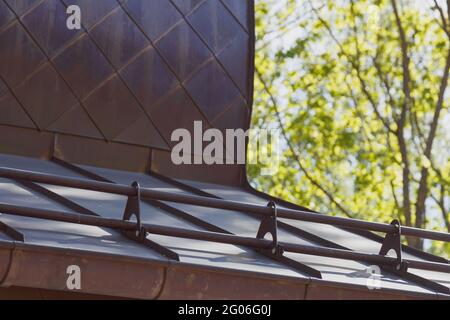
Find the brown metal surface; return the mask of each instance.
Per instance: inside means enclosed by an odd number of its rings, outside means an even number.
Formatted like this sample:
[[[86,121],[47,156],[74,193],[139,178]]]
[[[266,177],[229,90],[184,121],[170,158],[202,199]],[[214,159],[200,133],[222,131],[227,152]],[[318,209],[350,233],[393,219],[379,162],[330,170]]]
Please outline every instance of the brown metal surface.
[[[73,188],[78,188],[87,190],[104,192],[129,196],[136,196],[136,189],[130,186],[98,181],[90,181],[79,179],[39,173],[34,172],[0,167],[0,177],[51,184]],[[195,205],[219,209],[225,209],[243,211],[268,216],[272,215],[272,209],[265,206],[202,196],[182,194],[175,194],[167,192],[143,188],[140,190],[141,196],[151,199],[162,200]],[[282,218],[320,223],[359,229],[389,233],[395,232],[396,228],[391,224],[387,224],[332,216],[322,215],[305,211],[285,208],[277,208],[278,216]],[[417,237],[442,241],[450,242],[450,234],[448,233],[410,227],[402,227],[402,235]]]
[[[160,299],[193,299],[197,300],[204,299],[227,299],[270,300],[279,299],[290,300],[303,300],[306,294],[307,283],[288,279],[275,279],[268,277],[249,275],[238,273],[231,274],[222,270],[218,270],[198,269],[192,266],[174,265],[168,268],[166,279],[166,284],[160,296]]]
[[[378,291],[374,290],[362,290],[359,286],[333,284],[323,280],[296,279],[289,277],[276,277],[263,274],[244,272],[236,272],[229,270],[176,263],[164,264],[132,259],[123,260],[118,257],[96,255],[70,250],[51,250],[47,248],[24,245],[14,249],[5,247],[0,242],[0,299],[111,299],[115,297],[145,299],[289,299],[294,300],[317,299],[438,299],[435,295],[389,290]],[[54,274],[58,268],[63,270],[71,263],[82,263],[84,270],[88,269],[88,274],[81,284],[85,286],[82,292],[65,289],[66,278],[63,273]],[[119,269],[112,268],[99,278],[96,273],[111,265],[119,267]],[[36,260],[35,268],[23,268],[23,263],[31,263]],[[127,265],[126,272],[122,269],[125,262]],[[441,295],[441,300],[450,298]],[[49,269],[49,265],[55,266]]]
[[[34,288],[21,287],[13,286],[15,287],[4,288],[0,288],[0,300],[107,300],[126,299],[126,297],[117,297],[106,295],[101,295],[89,294],[77,292],[67,292],[56,290],[50,290]]]
[[[28,217],[96,226],[104,227],[126,231],[135,231],[139,230],[134,222],[73,213],[60,211],[47,210],[4,204],[0,203],[0,211],[9,214]],[[183,238],[246,246],[259,249],[270,249],[272,245],[271,240],[253,238],[221,233],[205,231],[199,231],[167,226],[162,226],[145,223],[141,224],[147,233]],[[398,262],[396,258],[374,254],[370,254],[339,249],[316,247],[312,246],[280,242],[280,246],[287,252],[291,252],[349,260],[354,260],[389,266],[396,267]],[[445,272],[450,273],[450,264],[405,259],[402,261],[412,268],[419,269]],[[447,288],[446,292],[450,294],[450,290]]]
[[[119,148],[116,144],[134,145],[143,148],[127,148],[127,158],[140,158],[143,150],[147,150],[146,166],[139,165],[140,170],[146,169],[151,158],[153,169],[164,171],[167,159],[150,156],[150,149],[169,150],[173,143],[169,140],[173,130],[179,128],[193,129],[193,121],[201,120],[204,127],[231,128],[244,128],[248,123],[252,89],[251,78],[253,44],[253,1],[218,0],[179,1],[175,0],[142,1],[138,0],[50,0],[20,2],[0,0],[0,131],[4,125],[15,127],[15,140],[2,141],[0,152],[28,155],[36,155],[35,148],[21,128],[51,133],[51,144],[38,143],[39,148],[46,148],[45,156],[51,157],[54,151],[66,161],[111,167],[109,155]],[[80,5],[82,30],[69,30],[66,26],[66,7],[73,4]],[[242,166],[230,166],[230,184],[240,183]],[[117,143],[104,145],[94,152],[81,152],[93,144],[90,139]],[[199,176],[220,179],[220,175],[202,166]],[[115,168],[137,170],[125,161],[116,161]],[[182,166],[173,175],[185,176],[191,171]],[[25,144],[16,149],[15,144],[19,140]],[[76,141],[65,136],[78,136]]]
[[[66,293],[74,292],[142,299],[153,299],[157,297],[162,289],[165,270],[165,265],[161,263],[155,263],[151,261],[141,261],[134,259],[97,254],[96,255],[68,249],[60,250],[50,250],[46,248],[27,244],[17,245],[12,248],[4,248],[0,242],[0,260],[1,264],[0,271],[0,287],[6,288],[13,287],[29,287],[60,291],[62,296]],[[67,267],[71,265],[78,265],[83,271],[81,285],[82,291],[72,291],[67,288]]]

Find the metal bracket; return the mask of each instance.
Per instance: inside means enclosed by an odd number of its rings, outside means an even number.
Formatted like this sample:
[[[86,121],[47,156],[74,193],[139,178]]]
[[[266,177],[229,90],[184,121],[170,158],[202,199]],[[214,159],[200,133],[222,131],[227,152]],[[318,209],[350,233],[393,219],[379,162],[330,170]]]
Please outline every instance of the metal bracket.
[[[395,219],[391,223],[395,228],[394,232],[387,233],[383,241],[379,254],[385,256],[390,250],[394,250],[396,254],[397,263],[395,267],[396,271],[406,272],[408,268],[407,263],[402,260],[402,255],[401,232],[401,226],[399,221]]]
[[[140,205],[141,199],[140,190],[140,186],[138,182],[134,181],[131,186],[136,189],[136,194],[132,196],[129,196],[127,202],[123,216],[123,221],[129,221],[134,215],[136,218],[136,228],[135,237],[141,240],[145,239],[146,233],[142,226],[141,217]]]
[[[272,209],[272,214],[267,216],[263,216],[257,235],[257,239],[263,239],[268,234],[270,234],[272,238],[272,245],[270,250],[273,255],[277,254],[282,255],[284,250],[278,245],[277,232],[277,209],[276,205],[272,200],[266,205]]]
[[[144,227],[142,226],[140,205],[141,201],[141,194],[140,187],[139,183],[135,181],[131,184],[136,190],[136,194],[128,197],[127,203],[124,211],[123,218],[124,221],[129,221],[134,215],[136,218],[136,231],[123,231],[122,234],[128,238],[139,242],[156,251],[162,255],[172,260],[179,261],[179,257],[177,253],[147,238],[147,233]]]
[[[267,249],[258,249],[257,251],[267,257],[280,262],[291,267],[292,268],[316,278],[322,278],[321,272],[300,262],[296,261],[284,256],[284,251],[282,247],[278,244],[277,229],[277,208],[275,202],[271,201],[266,205],[272,209],[272,214],[267,216],[263,217],[257,233],[257,239],[263,239],[268,234],[270,234],[272,238],[272,243],[271,248]]]

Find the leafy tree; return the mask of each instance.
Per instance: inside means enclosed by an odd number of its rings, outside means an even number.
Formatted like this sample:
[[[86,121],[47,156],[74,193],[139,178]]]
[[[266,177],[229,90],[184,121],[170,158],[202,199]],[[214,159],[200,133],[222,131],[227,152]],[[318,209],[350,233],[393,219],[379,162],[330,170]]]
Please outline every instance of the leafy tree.
[[[386,222],[396,218],[404,225],[450,231],[449,209],[450,163],[450,95],[448,85],[450,62],[450,0],[281,0],[256,0],[256,72],[253,126],[260,127],[276,124],[281,128],[283,157],[278,172],[273,176],[261,176],[257,167],[249,166],[249,175],[254,185],[275,195],[319,211],[351,217]],[[411,237],[407,241],[410,245],[449,255],[450,247],[439,242],[425,242]]]

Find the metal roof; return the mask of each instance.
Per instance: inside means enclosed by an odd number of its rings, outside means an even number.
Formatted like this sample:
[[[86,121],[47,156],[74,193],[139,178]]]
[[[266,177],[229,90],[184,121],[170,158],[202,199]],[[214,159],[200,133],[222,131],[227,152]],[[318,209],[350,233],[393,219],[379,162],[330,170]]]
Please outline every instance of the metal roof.
[[[2,214],[1,221],[23,235],[24,241],[15,240],[16,250],[34,251],[35,246],[49,252],[55,251],[76,260],[71,254],[115,257],[109,259],[125,259],[137,263],[143,261],[163,267],[180,266],[199,272],[219,272],[233,277],[237,274],[258,277],[272,277],[289,282],[314,283],[319,286],[332,285],[345,288],[349,285],[367,293],[372,293],[367,287],[367,263],[306,254],[286,252],[285,256],[320,272],[321,279],[281,261],[274,260],[250,247],[162,235],[150,234],[146,237],[176,254],[179,261],[169,259],[161,252],[150,246],[128,239],[118,232],[109,228],[92,226],[6,214]],[[64,165],[59,161],[41,160],[11,155],[0,155],[0,166],[23,170],[34,170],[43,173],[92,181],[89,176],[121,185],[128,185],[137,180],[142,188],[184,195],[206,194],[224,199],[256,204],[265,204],[268,200],[243,188],[186,181],[176,181],[147,174],[80,165]],[[70,188],[39,183],[30,185],[23,180],[2,179],[0,183],[0,203],[24,206],[52,211],[95,213],[103,217],[121,220],[128,197],[109,193]],[[142,223],[201,231],[214,231],[214,227],[239,236],[254,237],[262,219],[239,211],[218,209],[154,199],[150,201],[143,200],[141,204],[141,215]],[[278,241],[317,247],[330,247],[330,243],[356,251],[377,254],[381,246],[380,242],[329,225],[279,218],[282,223],[278,230]],[[421,282],[406,276],[383,270],[380,291],[386,294],[394,292],[399,296],[442,297],[447,296],[426,282]],[[408,272],[449,288],[450,284],[449,273],[409,268]],[[59,286],[64,285],[65,274],[61,275],[63,279],[54,279],[54,269],[47,265],[40,273],[40,285],[50,289],[59,289],[52,286],[52,278]],[[30,271],[24,265],[13,274],[12,284],[26,280]],[[403,259],[426,261],[433,260],[425,255],[408,253],[404,250]],[[98,287],[93,288],[91,293],[124,295],[124,292],[107,290],[97,283]],[[198,288],[197,297],[208,297],[208,287]],[[7,248],[12,239],[3,234],[1,243]],[[223,297],[240,295],[223,290]],[[13,254],[12,262],[27,254],[20,253],[17,259]],[[135,285],[148,284],[142,278]],[[130,265],[124,264],[120,268],[133,269]],[[189,287],[189,281],[185,279],[185,283],[177,283]],[[147,297],[134,292],[133,297]],[[182,297],[172,292],[168,297]],[[267,297],[278,296],[266,291]],[[213,277],[209,286],[216,286]],[[284,223],[298,231],[287,229]],[[6,273],[6,284],[11,275]],[[437,258],[434,260],[449,263]],[[44,263],[56,260],[52,258]],[[84,268],[89,269],[89,262]],[[107,274],[114,274],[112,269]],[[93,279],[86,279],[87,284]]]
[[[170,165],[171,133],[179,127],[193,132],[193,121],[202,121],[205,127],[214,127],[220,130],[249,127],[252,95],[254,30],[252,1],[220,0],[181,1],[177,0],[142,1],[138,0],[44,0],[23,1],[0,0],[0,106],[2,113],[0,120],[0,143],[4,144],[2,151],[48,158],[55,152],[61,158],[71,161],[140,171],[147,167],[151,157],[154,171],[176,173],[181,178],[208,178],[212,181],[238,184],[242,182],[242,166],[226,166],[227,175],[215,174],[217,168],[192,168],[188,170]],[[81,30],[67,30],[67,5],[79,5],[81,14]],[[23,145],[19,146],[14,143],[19,135]],[[202,173],[208,169],[208,176]]]
[[[74,291],[89,297],[120,297],[153,299],[198,298],[308,299],[323,298],[450,298],[450,276],[448,260],[400,244],[399,233],[449,241],[450,234],[326,216],[253,190],[246,181],[245,167],[240,165],[173,165],[170,159],[170,134],[174,128],[183,127],[192,130],[192,121],[199,119],[215,128],[248,128],[251,107],[254,39],[253,2],[240,0],[152,1],[75,0],[86,16],[82,30],[69,32],[54,25],[65,22],[67,1],[52,0],[20,2],[0,0],[0,297],[62,297],[74,293],[66,287],[68,265],[79,265],[82,271],[82,289]],[[367,267],[374,264],[381,265],[380,289],[369,289]],[[401,257],[380,255],[380,248],[395,249],[401,253]],[[272,232],[273,240],[263,239],[260,233]]]

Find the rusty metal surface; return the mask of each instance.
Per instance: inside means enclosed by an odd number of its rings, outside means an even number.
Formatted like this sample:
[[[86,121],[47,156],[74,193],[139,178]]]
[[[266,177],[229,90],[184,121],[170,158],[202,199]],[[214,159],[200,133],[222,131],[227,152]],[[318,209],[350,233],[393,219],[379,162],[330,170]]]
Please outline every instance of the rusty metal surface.
[[[148,168],[151,157],[153,169],[164,171],[167,159],[150,154],[152,150],[169,150],[171,132],[179,127],[193,131],[193,120],[203,121],[204,127],[229,128],[244,128],[248,126],[252,94],[253,34],[253,1],[227,0],[202,0],[194,1],[160,0],[145,1],[137,0],[73,0],[6,1],[0,0],[0,132],[5,131],[9,138],[1,134],[0,152],[51,158],[53,154],[72,162],[143,171]],[[82,30],[69,30],[66,26],[66,6],[74,4],[80,6]],[[236,184],[240,182],[242,167],[230,167],[231,178],[226,182]],[[218,182],[222,176],[203,167],[197,177],[214,177]],[[184,176],[188,169],[172,172]],[[118,156],[112,165],[110,155]],[[15,144],[18,140],[24,144],[19,147]],[[128,159],[119,159],[126,153]]]

